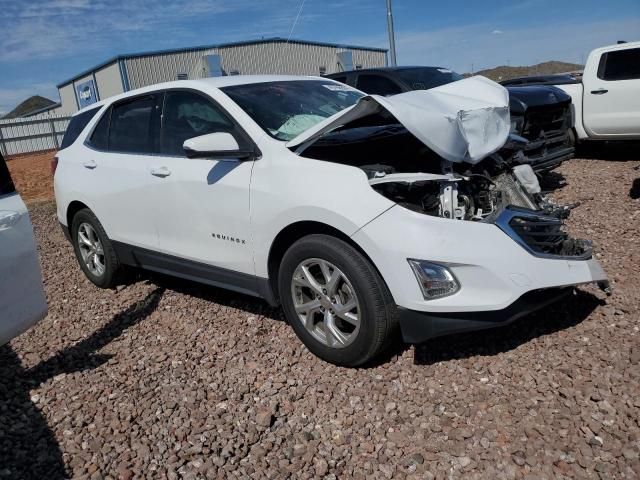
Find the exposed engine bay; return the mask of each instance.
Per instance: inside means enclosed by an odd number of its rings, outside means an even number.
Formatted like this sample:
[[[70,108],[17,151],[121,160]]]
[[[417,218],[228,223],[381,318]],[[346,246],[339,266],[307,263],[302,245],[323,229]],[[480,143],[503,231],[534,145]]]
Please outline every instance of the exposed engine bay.
[[[543,193],[535,173],[530,165],[519,165],[503,159],[496,153],[475,164],[448,162],[420,142],[401,125],[388,123],[389,117],[383,114],[362,119],[342,129],[338,129],[326,135],[307,148],[304,153],[306,157],[355,166],[364,171],[372,188],[380,194],[403,207],[422,214],[457,220],[494,223],[502,211],[509,206],[525,209],[540,220],[536,223],[527,222],[521,227],[517,226],[519,235],[537,254],[567,256],[590,256],[590,243],[570,238],[561,223],[576,205],[565,206],[556,204]]]
[[[379,164],[362,166],[369,179],[369,183],[377,192],[408,209],[429,215],[460,220],[482,221],[490,217],[503,207],[511,205],[536,211],[541,214],[562,218],[568,217],[571,208],[554,204],[543,195],[537,178],[529,165],[521,165],[511,168],[507,168],[492,176],[487,170],[477,174],[470,170],[463,173],[454,172],[451,164],[443,161],[443,174],[409,173],[397,173],[392,166]]]

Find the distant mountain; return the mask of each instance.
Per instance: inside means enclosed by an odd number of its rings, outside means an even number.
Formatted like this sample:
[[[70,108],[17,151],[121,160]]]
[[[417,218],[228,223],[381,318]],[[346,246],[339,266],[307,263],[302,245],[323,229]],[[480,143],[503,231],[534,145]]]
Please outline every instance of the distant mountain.
[[[31,112],[50,106],[55,104],[56,102],[41,96],[37,95],[29,98],[21,103],[11,111],[1,118],[5,119],[9,119],[21,117]]]
[[[536,75],[545,75],[570,72],[583,70],[584,66],[582,65],[557,61],[548,61],[536,65],[528,66],[501,66],[476,72],[473,73],[477,75],[482,75],[496,81],[501,81],[520,77]],[[465,74],[466,77],[471,74]]]

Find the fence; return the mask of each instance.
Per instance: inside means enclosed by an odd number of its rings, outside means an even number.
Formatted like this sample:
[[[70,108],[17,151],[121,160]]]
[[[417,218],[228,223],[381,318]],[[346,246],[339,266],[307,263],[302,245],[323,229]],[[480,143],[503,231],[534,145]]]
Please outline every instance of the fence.
[[[59,149],[62,139],[71,118],[70,116],[61,116],[57,117],[52,117],[29,119],[31,118],[22,118],[11,120],[0,120],[0,152],[5,156],[42,151],[46,150]]]

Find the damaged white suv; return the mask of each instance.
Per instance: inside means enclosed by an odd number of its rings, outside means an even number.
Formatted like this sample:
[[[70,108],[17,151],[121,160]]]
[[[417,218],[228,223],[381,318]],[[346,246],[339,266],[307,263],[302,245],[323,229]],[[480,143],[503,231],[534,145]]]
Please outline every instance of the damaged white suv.
[[[399,327],[406,342],[419,342],[443,334],[503,325],[562,296],[571,286],[594,281],[606,287],[607,279],[586,241],[573,240],[562,229],[562,219],[569,210],[546,201],[530,168],[504,169],[495,153],[506,142],[510,125],[507,92],[503,87],[479,76],[426,91],[416,91],[389,97],[369,96],[332,80],[309,77],[235,76],[168,83],[129,92],[81,111],[72,120],[57,160],[55,183],[58,217],[73,243],[80,266],[90,280],[100,287],[113,287],[124,266],[136,266],[246,293],[283,306],[286,317],[304,344],[319,357],[339,365],[360,366],[381,352]]]

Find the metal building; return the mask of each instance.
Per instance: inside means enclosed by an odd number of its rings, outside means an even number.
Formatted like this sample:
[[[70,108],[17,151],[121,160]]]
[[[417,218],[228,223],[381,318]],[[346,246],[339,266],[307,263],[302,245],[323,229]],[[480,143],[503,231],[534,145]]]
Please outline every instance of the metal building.
[[[278,38],[260,40],[193,47],[188,48],[119,55],[81,73],[57,85],[60,97],[60,106],[50,110],[51,114],[69,114],[95,102],[130,90],[157,83],[174,80],[200,78],[211,76],[247,74],[284,74],[319,75],[361,68],[384,67],[387,62],[387,50],[383,49]]]

